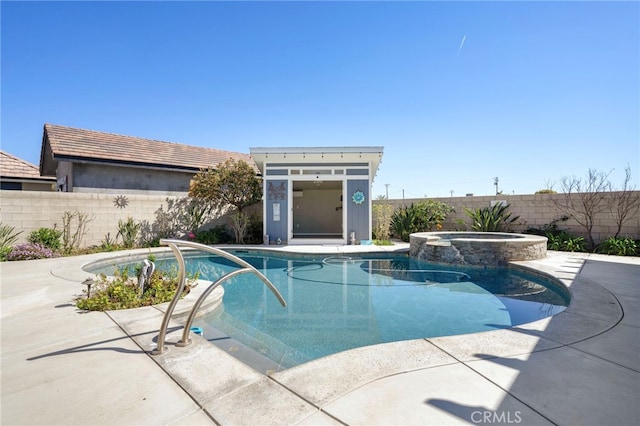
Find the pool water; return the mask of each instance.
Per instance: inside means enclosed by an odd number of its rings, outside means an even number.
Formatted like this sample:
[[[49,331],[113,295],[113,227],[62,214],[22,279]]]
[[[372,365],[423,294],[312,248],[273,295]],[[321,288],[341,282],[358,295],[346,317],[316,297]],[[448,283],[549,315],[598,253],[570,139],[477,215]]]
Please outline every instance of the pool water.
[[[195,321],[204,329],[204,337],[217,342],[230,338],[269,359],[279,368],[286,368],[328,355],[357,347],[404,340],[470,333],[506,328],[544,318],[562,312],[570,302],[568,292],[561,285],[517,269],[465,267],[429,263],[401,254],[350,256],[324,256],[296,255],[262,251],[228,250],[261,271],[278,289],[287,302],[287,307],[282,307],[271,291],[253,274],[238,275],[225,282],[222,306]],[[212,281],[239,267],[224,258],[205,254],[184,256],[189,273],[199,272],[201,279]],[[157,266],[162,269],[176,263],[171,261],[159,261]]]
[[[342,256],[296,256],[263,252],[230,251],[259,269],[278,289],[288,304],[284,308],[262,282],[253,273],[236,276],[223,284],[225,291],[222,306],[196,322],[206,330],[213,328],[272,360],[281,368],[286,368],[328,355],[358,347],[388,342],[477,332],[505,328],[533,321],[559,313],[568,305],[568,293],[556,284],[516,269],[500,268],[466,268],[431,264],[403,255],[354,257]],[[218,256],[185,257],[189,272],[199,271],[201,279],[213,281],[238,266]]]

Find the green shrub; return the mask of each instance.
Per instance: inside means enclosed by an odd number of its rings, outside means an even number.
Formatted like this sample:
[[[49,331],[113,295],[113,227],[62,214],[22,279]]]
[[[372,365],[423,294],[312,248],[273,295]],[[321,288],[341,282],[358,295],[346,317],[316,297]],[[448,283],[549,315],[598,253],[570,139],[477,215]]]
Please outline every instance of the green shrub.
[[[0,261],[4,261],[11,250],[13,245],[17,240],[18,237],[23,231],[15,232],[15,227],[13,227],[8,225],[0,224]]]
[[[597,252],[611,255],[626,256],[636,256],[639,252],[639,248],[637,244],[633,239],[626,237],[610,237],[599,245]]]
[[[224,225],[220,225],[216,227],[208,230],[196,232],[195,235],[195,240],[196,242],[208,245],[225,244],[230,242],[234,239],[229,235]]]
[[[31,232],[27,238],[28,242],[34,244],[38,244],[54,251],[58,251],[61,247],[61,243],[60,239],[62,235],[62,231],[57,230],[54,228],[41,228],[36,231]]]
[[[520,216],[512,217],[512,212],[507,212],[509,206],[501,203],[497,203],[492,207],[478,208],[474,210],[465,209],[465,213],[472,219],[472,224],[471,226],[474,231],[485,232],[504,232],[508,231],[510,225],[518,220]]]
[[[141,226],[141,224],[135,221],[132,217],[128,217],[126,221],[120,220],[118,222],[118,236],[122,239],[124,248],[128,249],[133,248],[136,244],[138,236]]]
[[[375,221],[375,225],[372,231],[373,237],[376,240],[388,241],[390,238],[390,229],[393,212],[393,206],[384,202],[383,204],[376,204],[372,206],[373,217]]]
[[[584,237],[577,237],[570,234],[564,231],[561,231],[555,234],[549,233],[545,236],[548,238],[547,247],[550,250],[562,251],[577,252],[584,252],[586,249],[586,243]]]
[[[149,281],[145,286],[141,296],[137,279],[129,277],[129,273],[125,267],[116,271],[113,278],[109,278],[102,274],[98,276],[98,280],[92,287],[90,297],[81,297],[76,300],[76,306],[81,310],[101,311],[133,308],[158,304],[170,301],[174,296],[178,286],[177,269],[173,268],[169,272],[165,272],[156,270],[151,276]],[[183,295],[189,294],[194,278],[190,278],[186,284]],[[85,295],[88,290],[84,290]]]
[[[406,242],[409,242],[409,234],[417,232],[426,232],[434,229],[441,229],[442,225],[448,214],[454,211],[453,207],[449,206],[448,204],[432,200],[428,200],[402,207],[396,210],[391,217],[391,229],[395,236]]]

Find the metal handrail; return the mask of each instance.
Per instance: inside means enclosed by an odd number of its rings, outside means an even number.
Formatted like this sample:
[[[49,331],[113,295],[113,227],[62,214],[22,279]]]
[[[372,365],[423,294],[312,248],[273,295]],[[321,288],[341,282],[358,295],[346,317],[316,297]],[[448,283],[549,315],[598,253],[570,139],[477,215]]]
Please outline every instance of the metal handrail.
[[[160,244],[169,246],[176,257],[179,266],[178,277],[178,287],[175,294],[166,311],[159,332],[157,343],[157,348],[151,353],[154,355],[161,355],[166,349],[164,344],[169,321],[177,303],[184,289],[186,280],[186,270],[184,258],[178,246],[188,247],[218,255],[235,263],[244,268],[229,273],[220,278],[210,285],[194,304],[189,316],[183,332],[182,340],[176,345],[181,346],[188,346],[191,342],[188,336],[190,328],[196,313],[199,308],[208,295],[217,287],[229,278],[243,273],[252,272],[272,291],[283,307],[286,306],[286,302],[275,286],[262,273],[247,262],[236,256],[217,248],[212,247],[198,243],[180,240],[161,239]]]

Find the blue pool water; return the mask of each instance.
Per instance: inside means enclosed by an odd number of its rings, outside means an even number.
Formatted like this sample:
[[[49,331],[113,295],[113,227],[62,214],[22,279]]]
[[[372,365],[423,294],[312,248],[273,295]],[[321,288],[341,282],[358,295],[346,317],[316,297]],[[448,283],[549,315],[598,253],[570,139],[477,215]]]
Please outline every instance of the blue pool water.
[[[504,268],[466,268],[429,264],[404,255],[328,256],[296,256],[263,252],[230,251],[259,269],[276,286],[287,302],[284,308],[262,282],[252,274],[240,275],[223,284],[225,291],[222,307],[195,322],[206,330],[214,329],[249,347],[285,368],[327,355],[353,348],[387,342],[477,332],[514,326],[557,314],[566,308],[569,300],[568,293],[558,285],[519,270]],[[189,272],[200,271],[200,279],[213,280],[238,267],[215,255],[185,257]]]

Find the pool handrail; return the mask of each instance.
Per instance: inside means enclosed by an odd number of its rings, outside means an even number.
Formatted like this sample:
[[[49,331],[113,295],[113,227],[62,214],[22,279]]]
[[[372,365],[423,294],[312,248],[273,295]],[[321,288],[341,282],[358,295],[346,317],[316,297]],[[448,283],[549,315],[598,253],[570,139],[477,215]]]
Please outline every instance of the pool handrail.
[[[179,269],[178,274],[178,287],[174,296],[167,308],[159,332],[157,342],[157,348],[151,352],[154,355],[159,355],[164,353],[166,349],[164,345],[169,321],[185,287],[186,279],[186,268],[184,258],[179,247],[186,247],[211,253],[222,257],[235,263],[244,268],[229,273],[220,278],[210,285],[194,304],[184,329],[182,340],[179,342],[181,347],[189,344],[188,334],[195,315],[198,309],[206,297],[218,286],[223,282],[231,277],[242,273],[253,272],[274,294],[282,306],[286,306],[286,302],[275,286],[259,271],[247,262],[236,256],[221,249],[190,241],[167,239],[161,239],[159,244],[169,246],[177,260]]]

